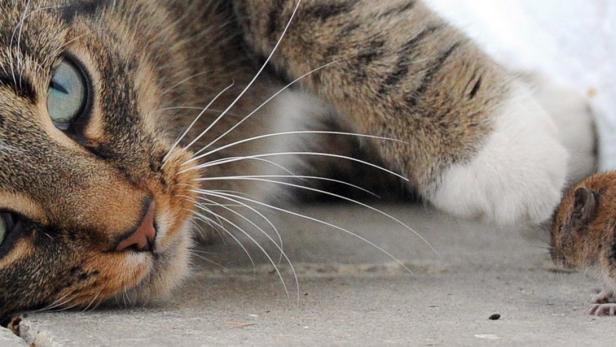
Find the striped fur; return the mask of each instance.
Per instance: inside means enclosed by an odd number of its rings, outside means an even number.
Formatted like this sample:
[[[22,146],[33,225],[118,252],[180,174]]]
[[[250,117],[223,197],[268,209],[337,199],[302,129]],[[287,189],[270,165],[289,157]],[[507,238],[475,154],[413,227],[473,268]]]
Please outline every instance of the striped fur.
[[[38,0],[26,1],[0,0],[0,193],[0,208],[23,216],[24,226],[0,246],[0,315],[32,308],[91,307],[101,302],[142,302],[166,296],[186,276],[191,235],[189,224],[196,211],[196,188],[240,191],[264,200],[279,192],[260,182],[196,182],[196,178],[280,173],[266,162],[245,160],[198,170],[184,170],[202,162],[261,153],[309,150],[345,155],[357,153],[360,142],[365,156],[409,178],[409,187],[449,212],[471,217],[483,216],[492,221],[540,220],[558,200],[565,173],[566,154],[555,139],[548,115],[526,94],[514,104],[514,77],[484,54],[474,43],[434,13],[420,0],[304,0],[271,62],[271,67],[206,135],[190,148],[185,148],[243,91],[280,39],[298,2],[294,0],[108,0]],[[86,118],[69,135],[53,127],[44,105],[54,65],[69,54],[81,62],[92,81],[93,104]],[[225,132],[290,81],[318,68],[215,144],[215,148],[257,135],[292,130],[343,130],[401,140],[343,140],[330,136],[299,136],[251,142],[223,150],[186,166],[193,154]],[[118,239],[139,224],[145,199],[155,200],[158,229],[157,255],[113,251]],[[355,167],[336,160],[307,162],[292,157],[283,164],[326,175],[332,170],[347,170],[346,175],[356,176]],[[232,84],[176,148],[171,145],[215,95]],[[483,166],[493,167],[485,182],[473,180]],[[511,203],[495,199],[500,188],[513,193]],[[516,129],[537,128],[527,134],[515,134],[500,124],[514,124]],[[512,140],[510,148],[489,145],[501,136]],[[511,161],[503,161],[490,154],[511,152]],[[525,104],[533,106],[531,113],[521,110]]]

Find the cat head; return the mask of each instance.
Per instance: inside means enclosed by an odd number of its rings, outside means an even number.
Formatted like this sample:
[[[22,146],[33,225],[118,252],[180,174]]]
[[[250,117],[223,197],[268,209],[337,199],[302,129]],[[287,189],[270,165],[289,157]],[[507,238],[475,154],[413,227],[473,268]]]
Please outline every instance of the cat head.
[[[0,1],[0,174],[0,315],[25,309],[79,306],[83,307],[119,298],[140,301],[167,294],[186,273],[190,237],[187,230],[192,214],[196,172],[189,162],[190,153],[171,144],[178,131],[166,129],[156,112],[182,92],[166,93],[174,68],[162,75],[160,66],[170,59],[173,33],[163,31],[170,23],[148,2],[133,2],[134,25],[139,25],[139,18],[161,16],[158,27],[148,27],[138,33],[123,20],[118,20],[110,9],[100,8],[113,2],[85,1],[79,5],[83,15],[76,16],[72,3],[56,1]]]

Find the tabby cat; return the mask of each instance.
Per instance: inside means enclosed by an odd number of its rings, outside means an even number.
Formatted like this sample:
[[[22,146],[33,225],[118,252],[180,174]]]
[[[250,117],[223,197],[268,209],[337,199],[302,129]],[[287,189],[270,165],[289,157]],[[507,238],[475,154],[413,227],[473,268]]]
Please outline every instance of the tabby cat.
[[[456,215],[499,223],[540,222],[548,217],[559,200],[566,176],[568,155],[554,122],[523,83],[484,54],[474,43],[435,14],[420,0],[108,0],[0,0],[0,316],[23,310],[68,307],[91,307],[105,301],[145,302],[167,295],[187,274],[193,222],[201,219],[205,226],[235,228],[230,210],[215,212],[211,204],[267,207],[268,198],[281,192],[271,187],[290,185],[298,178],[327,181],[327,167],[344,168],[347,161],[377,167],[372,161],[349,158],[363,149],[384,166],[385,174],[403,177],[407,186],[440,209]]]

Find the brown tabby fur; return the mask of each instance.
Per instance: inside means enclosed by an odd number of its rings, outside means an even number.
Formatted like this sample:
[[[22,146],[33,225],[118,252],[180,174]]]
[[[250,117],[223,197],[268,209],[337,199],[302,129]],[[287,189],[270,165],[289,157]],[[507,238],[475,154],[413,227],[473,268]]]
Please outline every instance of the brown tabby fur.
[[[556,264],[564,267],[580,269],[595,268],[612,288],[616,282],[616,219],[613,214],[616,209],[616,172],[609,172],[594,175],[585,179],[571,187],[564,197],[553,218],[553,223],[551,227],[551,255]],[[592,201],[585,205],[575,199],[582,189],[592,194]]]
[[[232,81],[235,86],[212,106],[212,110],[224,110],[253,76],[280,37],[297,1],[291,0],[144,0],[90,1],[0,0],[0,208],[21,214],[27,221],[27,230],[11,236],[0,246],[0,315],[22,310],[47,307],[84,307],[128,295],[131,301],[144,301],[165,295],[180,282],[186,271],[191,236],[187,227],[194,211],[196,178],[257,173],[264,164],[246,161],[185,172],[182,165],[192,153],[176,147],[164,168],[162,162],[172,143],[195,117],[185,107],[201,108]],[[230,114],[190,150],[199,149],[234,124],[282,86],[285,80],[292,80],[313,69],[333,63],[302,80],[298,87],[329,105],[338,124],[351,131],[401,139],[406,142],[372,141],[372,148],[386,166],[409,177],[412,187],[425,194],[436,188],[440,172],[449,165],[468,160],[491,130],[491,115],[507,89],[508,76],[465,37],[434,14],[419,0],[305,0],[272,62],[274,69],[265,73],[232,110]],[[80,135],[67,135],[53,126],[46,111],[46,94],[55,65],[67,54],[83,63],[93,86],[93,106],[87,120],[79,124]],[[156,255],[113,251],[119,239],[138,225],[146,198],[156,200],[156,214],[166,216],[166,231]],[[276,130],[269,105],[217,145]],[[214,154],[208,160],[262,152],[267,145],[253,142]],[[261,185],[219,183],[201,186],[257,193]],[[219,112],[207,113],[185,139],[184,145],[208,126]]]

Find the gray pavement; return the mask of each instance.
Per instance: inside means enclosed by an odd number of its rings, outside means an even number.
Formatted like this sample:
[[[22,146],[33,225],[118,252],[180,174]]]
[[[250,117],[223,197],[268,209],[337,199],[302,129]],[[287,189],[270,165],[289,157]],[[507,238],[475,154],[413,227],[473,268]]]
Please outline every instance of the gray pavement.
[[[399,259],[410,269],[412,274],[373,247],[342,232],[292,218],[281,218],[276,221],[283,233],[285,248],[299,275],[299,302],[290,267],[280,265],[289,291],[289,299],[271,266],[258,255],[257,247],[249,247],[258,264],[254,270],[240,249],[231,242],[203,248],[209,262],[199,262],[190,281],[167,303],[145,308],[102,310],[87,313],[69,312],[28,315],[19,326],[23,341],[41,346],[214,346],[218,345],[281,346],[319,345],[366,346],[401,345],[426,346],[545,346],[614,345],[616,319],[589,317],[585,312],[598,282],[584,274],[564,272],[554,268],[548,258],[544,233],[538,230],[517,228],[498,228],[454,219],[420,206],[386,206],[382,208],[405,221],[422,234],[438,253],[400,226],[364,209],[337,205],[296,207],[302,212],[333,222],[370,240]],[[20,341],[0,331],[0,346],[20,346]],[[495,314],[501,315],[497,321],[488,318]],[[273,247],[268,247],[269,251],[278,258]]]

